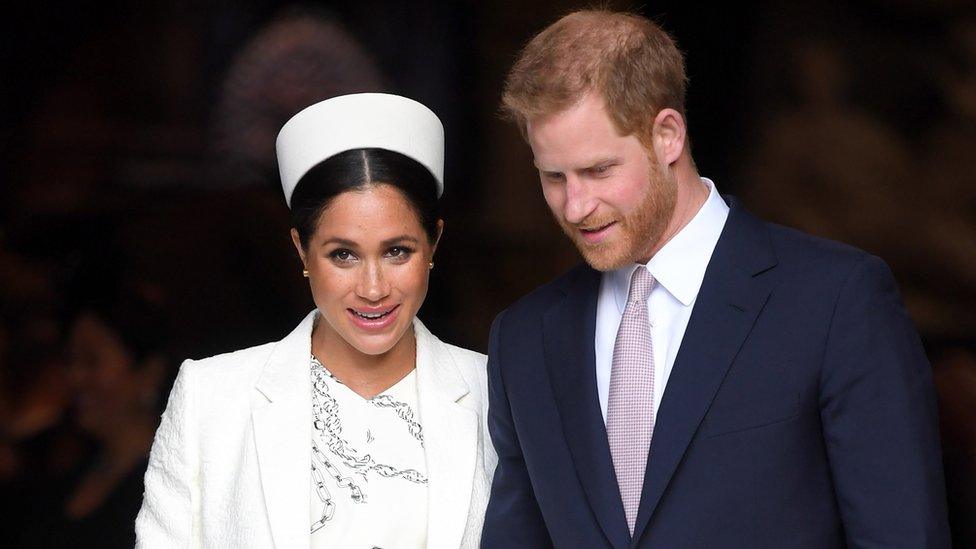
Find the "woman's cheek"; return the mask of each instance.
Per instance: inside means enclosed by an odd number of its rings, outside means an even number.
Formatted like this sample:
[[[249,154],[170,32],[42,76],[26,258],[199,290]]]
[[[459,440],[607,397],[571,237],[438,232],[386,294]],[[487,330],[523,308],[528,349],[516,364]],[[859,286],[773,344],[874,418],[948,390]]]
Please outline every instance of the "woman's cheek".
[[[312,283],[313,294],[316,301],[328,302],[333,300],[340,299],[346,293],[344,290],[350,283],[353,279],[352,273],[353,269],[341,269],[329,264],[323,264],[318,271],[317,276],[314,277]]]
[[[411,295],[412,298],[420,300],[424,298],[426,293],[429,269],[425,262],[423,264],[411,268],[409,275],[409,279],[408,283]]]

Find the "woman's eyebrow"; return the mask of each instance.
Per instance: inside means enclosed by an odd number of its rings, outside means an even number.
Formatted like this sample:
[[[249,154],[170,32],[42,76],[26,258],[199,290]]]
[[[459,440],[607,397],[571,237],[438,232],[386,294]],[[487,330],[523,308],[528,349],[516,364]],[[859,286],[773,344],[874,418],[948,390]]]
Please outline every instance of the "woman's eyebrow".
[[[332,237],[327,239],[322,242],[321,246],[325,246],[331,244],[337,244],[342,246],[351,247],[356,247],[357,245],[356,243],[350,240],[345,239],[337,237]]]
[[[383,247],[392,245],[397,243],[406,241],[408,242],[417,243],[418,239],[412,236],[408,235],[401,235],[383,241],[382,243]]]

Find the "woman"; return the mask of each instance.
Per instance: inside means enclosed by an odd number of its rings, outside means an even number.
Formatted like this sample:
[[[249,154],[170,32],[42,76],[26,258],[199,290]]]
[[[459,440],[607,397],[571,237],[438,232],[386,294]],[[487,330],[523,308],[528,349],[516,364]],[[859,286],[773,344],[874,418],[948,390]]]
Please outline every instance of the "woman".
[[[144,503],[136,524],[139,547],[245,547],[438,548],[477,547],[495,458],[487,436],[485,356],[440,342],[415,316],[425,297],[434,253],[444,225],[435,212],[443,186],[443,128],[433,112],[413,100],[385,94],[357,94],[334,98],[306,108],[287,123],[278,136],[277,149],[283,187],[293,220],[292,239],[304,266],[316,308],[282,341],[183,364],[151,452]]]

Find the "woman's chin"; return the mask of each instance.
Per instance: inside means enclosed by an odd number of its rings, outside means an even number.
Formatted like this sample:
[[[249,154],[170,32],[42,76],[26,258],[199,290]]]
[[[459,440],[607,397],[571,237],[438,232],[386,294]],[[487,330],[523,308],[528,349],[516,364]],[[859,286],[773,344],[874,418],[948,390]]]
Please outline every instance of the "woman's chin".
[[[406,331],[406,327],[402,327],[394,325],[387,330],[380,333],[366,333],[353,327],[349,331],[344,338],[349,344],[362,354],[374,356],[382,355],[390,351],[399,343]]]

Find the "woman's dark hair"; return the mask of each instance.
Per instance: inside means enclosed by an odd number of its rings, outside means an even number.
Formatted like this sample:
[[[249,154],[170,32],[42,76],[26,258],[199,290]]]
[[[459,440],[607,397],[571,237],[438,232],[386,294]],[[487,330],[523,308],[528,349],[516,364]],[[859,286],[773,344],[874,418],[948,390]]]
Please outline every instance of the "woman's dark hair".
[[[437,190],[437,181],[428,169],[412,158],[390,150],[375,148],[360,148],[342,152],[323,161],[312,168],[297,183],[291,199],[291,221],[298,233],[301,245],[307,249],[309,241],[316,229],[321,212],[329,205],[334,198],[346,191],[357,190],[376,184],[388,184],[401,191],[416,214],[431,243],[437,239],[437,222],[439,218]]]

